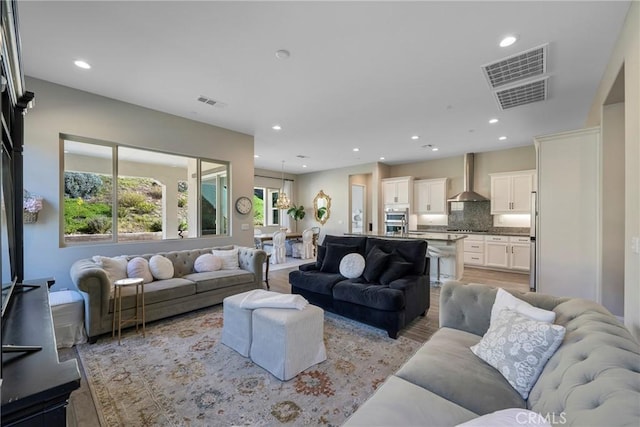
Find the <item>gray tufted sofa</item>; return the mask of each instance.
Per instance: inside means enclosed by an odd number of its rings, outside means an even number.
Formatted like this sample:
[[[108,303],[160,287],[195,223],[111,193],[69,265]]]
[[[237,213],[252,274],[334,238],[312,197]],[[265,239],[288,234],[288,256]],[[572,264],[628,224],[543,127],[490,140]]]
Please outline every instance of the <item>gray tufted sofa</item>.
[[[266,252],[254,248],[238,247],[239,270],[222,270],[198,273],[194,272],[194,262],[200,255],[211,252],[212,248],[197,249],[159,253],[172,261],[174,268],[174,278],[154,281],[144,285],[145,299],[145,317],[147,322],[221,303],[225,297],[262,287],[263,265],[266,259]],[[71,266],[70,275],[73,282],[84,298],[85,310],[85,326],[90,342],[95,342],[99,335],[112,331],[114,302],[110,282],[105,271],[91,259],[80,259]],[[135,287],[125,287],[122,292],[122,318],[129,318],[135,314]],[[148,260],[155,254],[140,255]],[[233,245],[215,249],[234,249]],[[137,255],[126,256],[130,260]]]
[[[566,327],[566,333],[562,344],[548,362],[525,401],[496,370],[474,355],[468,348],[477,343],[488,329],[491,310],[497,289],[483,285],[448,283],[441,289],[440,304],[440,328],[424,346],[378,389],[347,421],[346,426],[452,426],[498,410],[509,408],[524,408],[537,412],[551,424],[579,426],[640,426],[640,348],[638,343],[619,321],[598,303],[581,299],[560,298],[533,293],[513,294],[535,306],[556,312],[556,323]]]

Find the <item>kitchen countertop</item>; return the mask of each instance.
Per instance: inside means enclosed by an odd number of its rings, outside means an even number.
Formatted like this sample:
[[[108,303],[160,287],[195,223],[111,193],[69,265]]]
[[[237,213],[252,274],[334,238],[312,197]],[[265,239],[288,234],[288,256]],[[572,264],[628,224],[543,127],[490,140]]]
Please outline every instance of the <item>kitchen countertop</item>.
[[[529,233],[515,232],[491,231],[473,231],[457,232],[442,230],[412,230],[408,233],[425,233],[432,234],[436,233],[449,234],[479,235],[491,235],[504,236],[525,237],[529,237],[530,235]]]
[[[399,233],[391,235],[371,233],[345,233],[345,235],[358,236],[363,236],[394,239],[418,239],[423,240],[453,242],[466,238],[467,234],[447,232],[434,232],[415,231],[407,233]]]

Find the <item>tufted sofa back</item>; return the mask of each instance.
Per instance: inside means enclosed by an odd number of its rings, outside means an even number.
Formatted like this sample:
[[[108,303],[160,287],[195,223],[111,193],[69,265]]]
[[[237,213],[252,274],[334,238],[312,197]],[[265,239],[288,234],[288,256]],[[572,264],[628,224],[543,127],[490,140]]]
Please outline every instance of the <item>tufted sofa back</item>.
[[[140,256],[148,260],[155,255],[161,255],[169,259],[173,263],[174,269],[174,277],[178,278],[194,272],[194,265],[195,261],[200,255],[212,253],[212,249],[219,249],[223,250],[234,249],[233,245],[213,248],[207,248],[175,251],[154,253],[153,254],[135,255],[127,256],[128,260],[138,256]]]
[[[556,312],[556,323],[565,327],[566,331],[562,344],[548,362],[530,393],[527,403],[529,409],[539,413],[553,424],[584,426],[637,426],[640,419],[640,346],[627,329],[604,307],[592,301],[575,298],[560,298],[542,294],[510,292],[515,296],[537,307]],[[440,296],[440,326],[463,330],[481,336],[487,331],[491,312],[497,289],[484,285],[449,282],[442,288]]]
[[[629,425],[638,426],[640,421],[640,346],[627,329],[601,305],[591,301],[580,299],[571,299],[556,306],[556,323],[567,327],[563,343],[548,362],[531,392],[528,401],[528,408],[544,415],[549,414],[560,424],[563,416],[569,425],[593,426],[616,425]]]

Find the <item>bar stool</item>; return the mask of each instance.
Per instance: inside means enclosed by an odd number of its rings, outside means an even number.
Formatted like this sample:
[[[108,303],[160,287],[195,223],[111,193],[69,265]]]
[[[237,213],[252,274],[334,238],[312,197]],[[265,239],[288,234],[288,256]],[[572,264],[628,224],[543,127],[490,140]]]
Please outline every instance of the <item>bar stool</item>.
[[[431,286],[436,288],[440,287],[442,283],[440,279],[440,272],[441,268],[440,263],[441,258],[446,258],[451,257],[455,254],[453,251],[443,247],[428,246],[427,252],[430,258],[436,258],[437,272],[437,276],[435,281],[431,282]]]

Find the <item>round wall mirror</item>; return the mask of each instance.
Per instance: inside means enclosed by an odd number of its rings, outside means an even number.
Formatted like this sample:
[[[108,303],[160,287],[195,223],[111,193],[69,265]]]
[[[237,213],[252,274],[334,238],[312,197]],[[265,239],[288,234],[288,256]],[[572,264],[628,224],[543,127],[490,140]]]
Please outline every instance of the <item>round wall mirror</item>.
[[[323,225],[324,225],[330,216],[331,198],[322,191],[321,189],[314,199],[314,209],[315,219]]]

